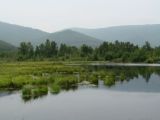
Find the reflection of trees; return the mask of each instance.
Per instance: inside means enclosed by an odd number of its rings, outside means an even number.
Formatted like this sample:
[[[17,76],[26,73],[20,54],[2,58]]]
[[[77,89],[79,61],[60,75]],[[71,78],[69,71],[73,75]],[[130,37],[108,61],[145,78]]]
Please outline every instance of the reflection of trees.
[[[47,94],[48,96],[48,88],[47,91],[44,93],[45,92],[41,93],[40,92],[37,94],[30,94],[28,95],[22,94],[22,98],[24,102],[28,102],[34,100],[45,97]],[[70,90],[74,91],[78,89],[78,86],[68,86],[61,88],[66,91],[70,91]],[[53,94],[56,95],[60,93],[58,93]]]
[[[148,83],[150,79],[151,75],[152,74],[147,74],[143,75],[143,77],[146,81]]]
[[[140,76],[141,76],[147,81],[145,82],[149,82],[150,78],[152,74],[155,74],[160,76],[160,68],[158,67],[133,67],[115,66],[117,67],[113,66],[88,66],[89,71],[102,71],[102,70],[106,72],[106,73],[108,72],[112,72],[118,76],[124,75],[125,76],[125,80],[128,81],[133,80],[131,79],[138,78]]]
[[[121,82],[126,81],[130,82],[129,81],[139,77],[140,76],[141,76],[147,81],[145,82],[149,82],[150,78],[152,74],[155,74],[160,76],[160,68],[158,67],[130,67],[122,66],[124,67],[116,66],[117,67],[109,66],[85,66],[85,72],[80,73],[80,82],[85,81],[87,81],[93,84],[97,85],[99,79],[103,80],[104,84],[108,87],[113,87],[116,83],[117,81]],[[40,98],[45,96],[48,92],[48,89],[46,93],[46,94],[40,94],[38,91],[38,94],[28,95],[30,96],[24,96],[22,95],[23,100],[27,102],[28,101]],[[78,89],[78,86],[67,82],[68,83],[61,87],[61,89],[66,90],[66,91],[73,90],[73,91]]]

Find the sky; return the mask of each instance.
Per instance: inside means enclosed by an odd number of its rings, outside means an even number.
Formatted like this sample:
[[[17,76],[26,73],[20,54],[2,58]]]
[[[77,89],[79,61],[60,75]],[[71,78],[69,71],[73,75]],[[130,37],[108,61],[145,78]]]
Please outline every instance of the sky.
[[[0,0],[0,21],[29,27],[40,29],[49,32],[53,32],[64,29],[77,27],[86,28],[102,28],[111,26],[128,25],[154,24],[160,24],[160,0]]]

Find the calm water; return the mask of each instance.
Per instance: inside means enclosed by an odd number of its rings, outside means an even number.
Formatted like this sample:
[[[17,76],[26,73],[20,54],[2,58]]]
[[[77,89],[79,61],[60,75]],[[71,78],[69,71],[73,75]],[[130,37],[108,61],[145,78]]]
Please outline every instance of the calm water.
[[[116,73],[122,72],[125,73],[126,80],[122,82],[116,82],[115,86],[109,87],[104,86],[103,81],[99,80],[98,86],[88,86],[86,85],[82,86],[78,86],[78,89],[74,90],[64,91],[56,95],[49,94],[37,99],[26,102],[22,99],[21,94],[18,92],[9,93],[3,92],[0,93],[0,120],[159,120],[160,118],[160,68],[152,67],[115,67],[95,66],[93,67],[88,67],[91,71],[108,70],[113,71]]]

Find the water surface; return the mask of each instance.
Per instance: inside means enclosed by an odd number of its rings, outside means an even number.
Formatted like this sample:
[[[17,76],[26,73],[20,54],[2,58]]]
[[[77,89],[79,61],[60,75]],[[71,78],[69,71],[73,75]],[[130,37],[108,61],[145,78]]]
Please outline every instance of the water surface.
[[[160,120],[160,113],[159,115],[160,108],[160,73],[159,68],[149,67],[120,67],[92,66],[88,66],[86,67],[92,71],[98,71],[100,70],[113,71],[116,73],[123,72],[126,76],[126,80],[122,81],[117,81],[115,85],[108,87],[104,85],[102,80],[99,80],[98,86],[88,85],[81,85],[75,90],[63,91],[59,94],[55,95],[48,93],[48,95],[42,97],[37,99],[26,102],[21,98],[21,92],[17,91],[11,92],[0,92],[0,120]]]

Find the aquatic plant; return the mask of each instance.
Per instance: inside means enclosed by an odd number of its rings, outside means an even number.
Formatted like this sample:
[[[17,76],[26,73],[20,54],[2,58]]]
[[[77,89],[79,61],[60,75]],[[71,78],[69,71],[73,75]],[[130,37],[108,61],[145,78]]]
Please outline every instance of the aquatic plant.
[[[22,92],[22,98],[27,101],[28,99],[29,101],[32,97],[32,92],[33,86],[29,85],[27,85],[23,87]]]
[[[115,85],[115,75],[114,74],[110,74],[110,75],[105,77],[104,82],[104,83],[107,87],[111,87],[111,86]]]
[[[54,94],[58,94],[60,92],[61,88],[60,86],[56,84],[52,84],[50,87],[50,92]]]
[[[104,79],[107,74],[107,71],[101,70],[102,71],[97,71],[96,75],[97,73],[98,77],[99,75],[101,79]]]
[[[123,81],[127,78],[126,77],[124,73],[121,73],[120,76],[120,80]]]
[[[74,75],[58,75],[60,76],[56,76],[55,79],[55,83],[59,85],[63,88],[68,88],[77,84],[78,82],[78,78]]]
[[[34,99],[40,97],[44,95],[47,95],[48,93],[48,87],[46,86],[39,86],[32,89],[32,96]]]
[[[93,84],[98,85],[98,75],[96,74],[91,74],[90,76],[89,74],[88,81]]]
[[[48,94],[48,87],[46,86],[39,86],[25,85],[22,90],[22,98],[26,101],[40,97]]]

